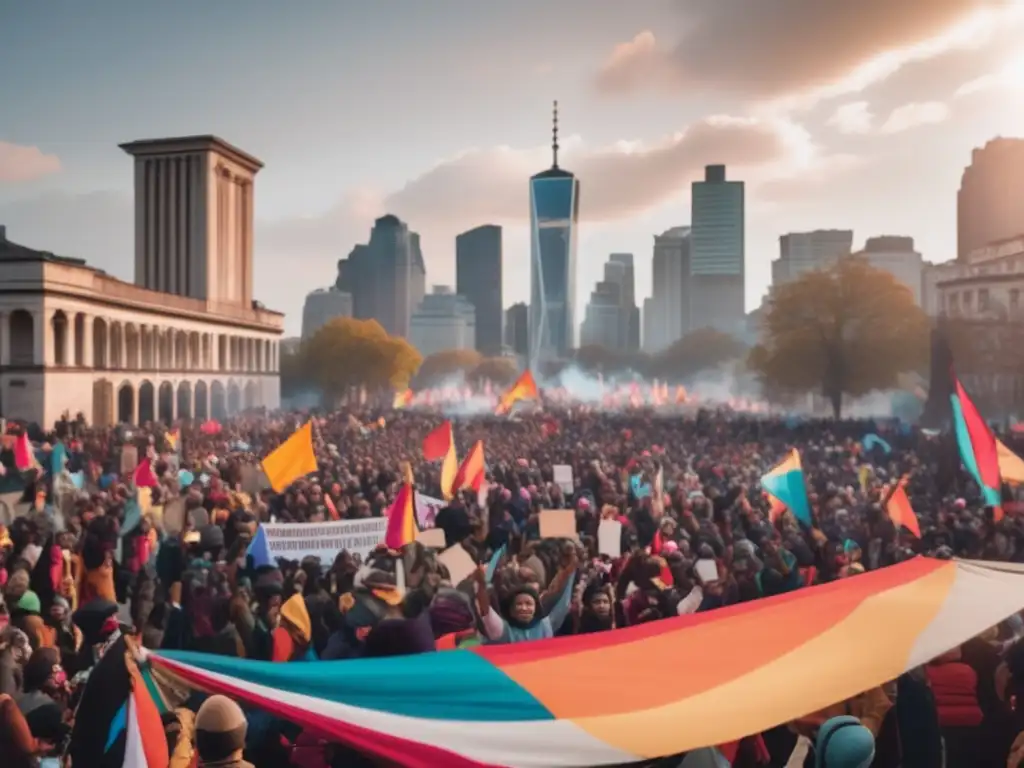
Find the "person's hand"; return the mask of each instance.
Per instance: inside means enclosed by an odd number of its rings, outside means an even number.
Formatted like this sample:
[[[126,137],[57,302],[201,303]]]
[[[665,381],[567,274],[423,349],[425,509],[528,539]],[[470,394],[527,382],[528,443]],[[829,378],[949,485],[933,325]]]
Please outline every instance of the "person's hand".
[[[36,745],[36,754],[41,755],[45,755],[54,751],[56,747],[55,743],[44,739],[37,739]]]

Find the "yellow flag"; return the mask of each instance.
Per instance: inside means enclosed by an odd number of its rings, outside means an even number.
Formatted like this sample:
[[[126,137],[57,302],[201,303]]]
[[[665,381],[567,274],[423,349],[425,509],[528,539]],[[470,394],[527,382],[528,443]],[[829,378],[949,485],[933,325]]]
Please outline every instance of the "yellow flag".
[[[1019,484],[1024,483],[1024,462],[1012,451],[1001,442],[997,440],[997,452],[1000,475],[1003,481],[1012,484]]]
[[[271,486],[276,492],[281,493],[294,481],[318,469],[312,441],[312,423],[308,422],[264,459],[261,464]]]

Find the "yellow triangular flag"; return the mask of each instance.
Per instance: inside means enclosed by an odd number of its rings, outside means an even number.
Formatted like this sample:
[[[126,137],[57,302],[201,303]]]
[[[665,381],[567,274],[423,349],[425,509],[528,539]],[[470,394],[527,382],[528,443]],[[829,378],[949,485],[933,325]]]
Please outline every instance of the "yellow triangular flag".
[[[1020,484],[1024,483],[1024,461],[1001,442],[997,440],[997,449],[998,463],[1001,479],[1005,482],[1013,484]]]
[[[262,466],[265,474],[274,491],[281,493],[296,480],[310,473],[317,471],[318,467],[313,447],[312,436],[312,423],[308,422],[270,454],[263,459]]]

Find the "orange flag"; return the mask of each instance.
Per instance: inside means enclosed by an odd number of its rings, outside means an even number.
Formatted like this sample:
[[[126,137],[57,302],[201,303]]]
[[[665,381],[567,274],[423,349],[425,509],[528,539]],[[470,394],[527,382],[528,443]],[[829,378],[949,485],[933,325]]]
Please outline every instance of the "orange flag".
[[[478,492],[485,476],[485,465],[483,441],[478,440],[460,466],[453,479],[451,486],[451,496],[463,489],[470,489]]]
[[[262,468],[273,490],[281,494],[295,481],[318,470],[318,466],[313,446],[312,431],[312,422],[308,422],[262,460]]]
[[[899,482],[886,503],[886,510],[891,520],[898,530],[901,526],[907,528],[916,538],[921,539],[921,533],[919,523],[905,490],[907,478],[903,477]]]
[[[424,440],[422,448],[425,461],[434,461],[443,458],[440,488],[446,501],[454,497],[454,483],[458,468],[458,463],[452,425],[450,421],[446,421],[431,432]]]
[[[391,550],[400,550],[406,545],[415,541],[418,532],[416,521],[414,495],[413,487],[409,484],[404,483],[388,513],[388,522],[384,542],[385,546]]]
[[[496,415],[503,415],[508,413],[516,402],[527,399],[536,399],[540,393],[531,372],[527,369],[520,376],[510,389],[503,394],[498,404],[496,411]]]

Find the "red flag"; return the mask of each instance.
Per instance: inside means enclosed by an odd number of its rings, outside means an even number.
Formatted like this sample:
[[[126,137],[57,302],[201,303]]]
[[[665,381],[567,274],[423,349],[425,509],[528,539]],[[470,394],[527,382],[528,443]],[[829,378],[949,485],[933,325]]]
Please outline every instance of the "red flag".
[[[905,490],[906,478],[902,478],[886,503],[886,511],[898,531],[901,526],[907,528],[917,539],[922,538],[919,523]]]
[[[435,461],[444,458],[453,442],[452,426],[450,421],[445,421],[429,433],[424,439],[422,446],[422,450],[425,461]]]
[[[402,486],[388,513],[388,522],[384,542],[387,548],[393,550],[400,550],[406,545],[415,541],[417,534],[417,529],[413,487],[407,483]]]
[[[483,441],[478,440],[457,470],[451,486],[452,495],[463,489],[471,489],[478,492],[485,476],[485,465]]]
[[[144,458],[137,466],[133,474],[133,483],[137,489],[145,487],[152,488],[158,486],[158,481],[152,470],[150,458]]]
[[[340,515],[330,495],[326,494],[324,496],[324,504],[329,514],[330,519],[333,521],[337,521],[341,519]]]
[[[39,465],[35,458],[35,455],[27,433],[23,432],[18,438],[15,444],[14,450],[15,462],[16,468],[20,471],[24,471],[32,469],[38,469]]]

